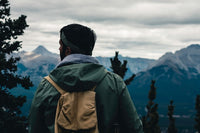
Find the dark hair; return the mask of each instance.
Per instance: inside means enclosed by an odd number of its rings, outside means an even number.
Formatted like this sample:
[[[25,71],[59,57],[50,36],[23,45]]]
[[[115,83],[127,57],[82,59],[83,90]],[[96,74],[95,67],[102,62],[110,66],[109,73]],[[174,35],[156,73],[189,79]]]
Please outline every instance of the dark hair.
[[[67,40],[74,45],[78,47],[81,51],[82,52],[78,51],[80,52],[76,51],[73,51],[73,48],[72,51],[74,53],[80,53],[88,55],[92,55],[92,53],[96,40],[96,36],[95,32],[91,29],[85,26],[78,24],[69,24],[71,25],[64,26],[60,31],[60,36],[62,32],[63,32]]]

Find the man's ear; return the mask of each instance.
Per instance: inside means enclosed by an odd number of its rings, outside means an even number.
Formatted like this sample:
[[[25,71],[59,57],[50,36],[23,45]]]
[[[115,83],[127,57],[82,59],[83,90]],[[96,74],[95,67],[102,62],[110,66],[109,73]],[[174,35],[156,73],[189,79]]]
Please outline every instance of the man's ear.
[[[71,48],[70,47],[66,47],[65,54],[66,56],[71,54]]]

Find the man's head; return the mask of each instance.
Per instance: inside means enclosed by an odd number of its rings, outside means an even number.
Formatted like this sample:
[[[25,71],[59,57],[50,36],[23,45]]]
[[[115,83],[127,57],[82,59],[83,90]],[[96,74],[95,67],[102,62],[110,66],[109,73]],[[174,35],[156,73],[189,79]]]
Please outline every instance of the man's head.
[[[60,51],[61,60],[66,56],[70,54],[75,54],[75,53],[79,54],[92,55],[92,53],[95,43],[96,39],[96,35],[94,31],[91,29],[85,26],[78,24],[69,24],[71,25],[64,26],[60,31]]]

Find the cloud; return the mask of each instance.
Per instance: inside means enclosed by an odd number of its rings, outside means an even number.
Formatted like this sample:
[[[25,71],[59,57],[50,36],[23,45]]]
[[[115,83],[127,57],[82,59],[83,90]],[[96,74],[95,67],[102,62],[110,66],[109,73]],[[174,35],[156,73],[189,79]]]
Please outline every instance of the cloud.
[[[52,21],[60,19],[64,19],[68,18],[77,20],[81,21],[83,20],[89,22],[99,22],[118,23],[122,23],[130,25],[131,23],[138,24],[150,25],[177,24],[186,24],[190,23],[195,24],[200,22],[200,17],[197,15],[200,10],[198,6],[200,2],[197,1],[193,2],[192,0],[188,2],[187,0],[179,1],[165,1],[167,0],[153,1],[154,0],[148,1],[143,0],[141,1],[137,0],[137,1],[128,0],[122,1],[123,0],[113,1],[115,0],[107,1],[103,0],[93,1],[84,1],[79,0],[67,1],[66,0],[52,1],[45,0],[39,1],[40,0],[30,1],[20,0],[18,1],[13,1],[13,6],[15,11],[20,12],[24,12],[42,20],[50,20]],[[36,18],[35,21],[39,21]]]
[[[24,0],[10,0],[11,6],[11,12],[14,17],[24,14],[28,16],[27,21],[30,26],[25,32],[24,36],[20,38],[24,41],[23,48],[30,50],[34,48],[38,45],[45,45],[54,52],[58,52],[58,48],[59,31],[62,26],[72,23],[80,23],[88,26],[95,30],[98,36],[95,50],[93,53],[96,55],[104,55],[108,56],[113,55],[116,49],[126,56],[152,58],[158,58],[166,52],[175,51],[188,45],[191,43],[199,43],[200,39],[199,35],[200,33],[200,17],[198,14],[200,11],[199,4],[200,6],[200,1],[196,0],[133,0],[112,0],[108,1],[104,0],[91,1],[87,0],[84,1],[80,0],[57,0],[59,1],[39,0],[30,1]]]

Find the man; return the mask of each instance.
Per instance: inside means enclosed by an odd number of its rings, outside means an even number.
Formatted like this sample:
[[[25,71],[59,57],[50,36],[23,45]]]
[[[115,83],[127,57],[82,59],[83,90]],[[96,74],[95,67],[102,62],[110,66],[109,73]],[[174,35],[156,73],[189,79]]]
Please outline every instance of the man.
[[[122,79],[117,75],[113,73],[109,72],[101,65],[98,62],[95,58],[91,56],[95,44],[96,38],[94,31],[87,27],[82,25],[76,24],[71,24],[64,27],[60,30],[60,49],[59,47],[60,53],[61,61],[56,67],[49,75],[52,80],[63,89],[67,91],[82,91],[87,90],[97,84],[95,91],[96,91],[96,103],[98,123],[98,128],[100,133],[111,133],[114,127],[116,120],[120,125],[120,133],[138,133],[143,132],[142,125],[128,91],[126,86]],[[60,94],[46,79],[43,79],[38,87],[34,97],[30,112],[29,121],[29,133],[54,133],[54,125],[56,109],[57,104]],[[81,90],[74,90],[78,88]]]

